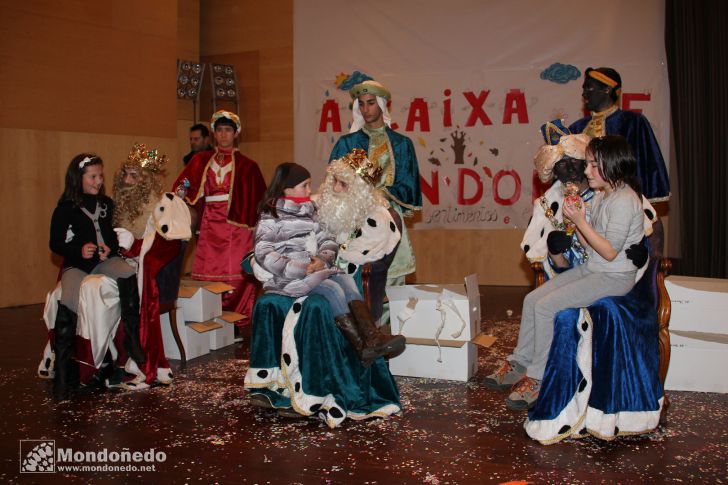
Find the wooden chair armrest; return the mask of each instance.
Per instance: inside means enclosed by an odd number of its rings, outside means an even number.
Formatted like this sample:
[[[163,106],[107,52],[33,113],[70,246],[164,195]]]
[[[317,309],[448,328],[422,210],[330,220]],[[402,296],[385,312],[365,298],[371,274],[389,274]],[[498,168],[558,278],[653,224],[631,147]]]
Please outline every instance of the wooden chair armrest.
[[[531,267],[534,272],[534,288],[541,286],[545,281],[545,274],[542,262],[532,262]]]
[[[671,302],[665,286],[665,279],[672,266],[672,262],[667,258],[660,258],[659,265],[656,276],[656,281],[658,293],[658,305],[657,312],[659,328],[658,332],[659,346],[659,378],[664,387],[665,381],[669,366],[671,349],[670,343],[669,324],[671,313]],[[666,392],[663,396],[663,402],[661,415],[659,421],[661,425],[667,424],[667,416],[670,405],[670,400]]]
[[[369,281],[371,270],[371,264],[365,264],[362,266],[362,270],[361,274],[363,293],[362,297],[367,304],[370,305],[369,292],[370,294],[369,285]]]
[[[656,277],[656,281],[658,293],[658,306],[657,311],[659,327],[659,339],[660,357],[659,374],[661,382],[664,384],[669,366],[670,356],[670,344],[669,323],[671,315],[671,301],[665,286],[665,280],[672,266],[671,260],[667,258],[662,258],[659,262],[659,266]]]
[[[177,300],[165,303],[159,305],[159,310],[160,314],[169,313],[169,320],[172,333],[180,354],[181,368],[186,368],[186,353],[178,331],[176,318]]]

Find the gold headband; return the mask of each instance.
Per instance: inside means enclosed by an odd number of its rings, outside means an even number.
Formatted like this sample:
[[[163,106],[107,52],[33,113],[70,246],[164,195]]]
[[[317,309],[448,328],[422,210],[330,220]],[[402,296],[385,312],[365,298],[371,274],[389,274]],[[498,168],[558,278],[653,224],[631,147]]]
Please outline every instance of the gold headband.
[[[608,86],[612,88],[616,87],[619,84],[614,80],[599,71],[592,70],[587,74],[591,77]]]

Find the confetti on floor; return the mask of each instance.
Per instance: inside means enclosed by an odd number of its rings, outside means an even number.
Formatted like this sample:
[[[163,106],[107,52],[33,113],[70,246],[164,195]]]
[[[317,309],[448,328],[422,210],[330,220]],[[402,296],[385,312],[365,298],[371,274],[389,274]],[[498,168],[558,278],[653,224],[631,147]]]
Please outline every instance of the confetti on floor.
[[[23,481],[18,468],[19,439],[55,439],[56,446],[84,451],[117,450],[144,451],[151,448],[165,453],[166,461],[156,464],[156,471],[100,475],[81,472],[66,474],[63,483],[87,483],[92,477],[103,482],[256,483],[424,483],[429,484],[494,483],[528,484],[551,483],[728,483],[728,395],[704,393],[672,392],[668,425],[644,436],[623,437],[609,443],[589,437],[545,447],[529,439],[521,428],[526,414],[507,410],[502,393],[486,390],[479,382],[514,346],[518,328],[518,313],[506,318],[504,305],[501,318],[488,319],[483,329],[499,338],[490,349],[480,348],[478,377],[466,383],[397,377],[404,411],[400,417],[347,422],[333,430],[315,419],[286,419],[273,412],[252,407],[242,386],[247,366],[249,335],[234,345],[189,362],[186,369],[176,368],[174,385],[135,392],[85,391],[69,402],[54,405],[50,399],[50,383],[34,376],[41,345],[38,331],[14,326],[9,336],[19,342],[12,365],[3,363],[0,375],[2,468],[0,483]]]

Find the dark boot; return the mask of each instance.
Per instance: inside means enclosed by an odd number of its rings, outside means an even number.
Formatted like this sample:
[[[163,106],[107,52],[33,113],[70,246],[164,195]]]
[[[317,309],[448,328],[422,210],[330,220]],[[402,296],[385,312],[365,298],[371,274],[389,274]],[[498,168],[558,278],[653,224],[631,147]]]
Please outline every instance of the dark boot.
[[[113,374],[114,368],[112,359],[109,351],[108,351],[100,367],[89,380],[85,387],[96,389],[105,389],[105,381]]]
[[[74,358],[75,343],[77,320],[77,315],[64,305],[59,303],[54,327],[55,343],[55,374],[53,382],[53,392],[54,400],[58,402],[68,399],[70,390],[78,387],[79,376],[78,367],[78,363]]]
[[[384,356],[388,358],[392,358],[398,356],[404,351],[406,340],[404,336],[400,335],[384,335],[376,326],[373,320],[369,309],[364,301],[359,300],[352,301],[349,305],[357,325],[358,330],[364,344],[363,356],[374,359],[379,356]]]
[[[125,278],[121,278],[117,279],[120,302],[121,318],[124,323],[124,346],[129,356],[138,364],[142,364],[146,362],[146,356],[142,348],[140,340],[140,331],[139,327],[140,321],[140,307],[137,280],[136,275]]]
[[[346,314],[335,317],[336,325],[350,344],[355,350],[365,368],[370,366],[374,359],[370,356],[366,359],[363,354],[364,343],[360,335],[355,321],[351,313]]]

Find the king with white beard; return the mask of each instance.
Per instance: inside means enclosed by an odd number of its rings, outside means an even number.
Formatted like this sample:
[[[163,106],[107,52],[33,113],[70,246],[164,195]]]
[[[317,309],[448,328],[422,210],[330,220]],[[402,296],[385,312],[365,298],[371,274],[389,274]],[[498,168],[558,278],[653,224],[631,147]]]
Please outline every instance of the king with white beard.
[[[327,176],[318,193],[312,197],[317,206],[318,220],[326,230],[336,237],[340,247],[337,259],[337,265],[348,273],[354,275],[361,266],[367,264],[369,269],[367,300],[374,320],[379,321],[381,317],[388,269],[393,259],[401,237],[401,219],[375,185],[381,174],[381,169],[367,159],[365,150],[355,149],[342,158],[332,161],[327,170]]]

